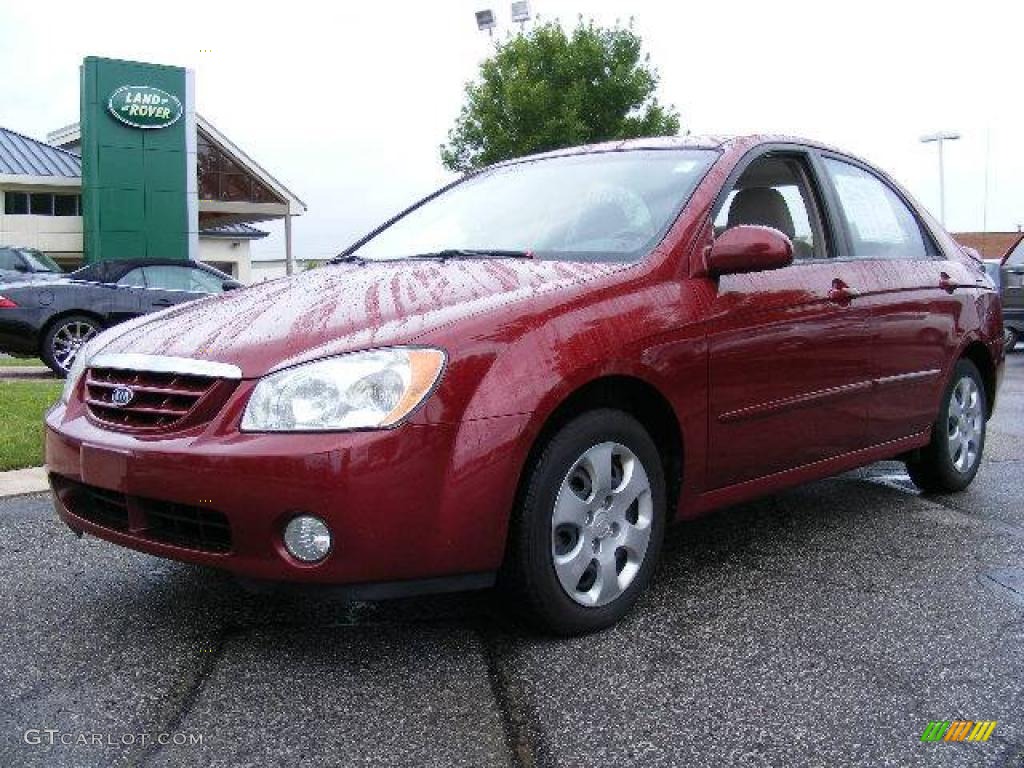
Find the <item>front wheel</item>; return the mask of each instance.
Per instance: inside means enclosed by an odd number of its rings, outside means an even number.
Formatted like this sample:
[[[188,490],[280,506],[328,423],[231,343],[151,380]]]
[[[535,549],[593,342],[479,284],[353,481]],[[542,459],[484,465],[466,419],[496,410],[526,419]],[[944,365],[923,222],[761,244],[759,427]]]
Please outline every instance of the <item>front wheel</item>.
[[[72,315],[59,319],[50,326],[45,334],[42,342],[41,357],[44,363],[59,376],[66,376],[78,352],[86,343],[100,332],[101,327],[95,319],[82,315]]]
[[[944,394],[938,417],[932,427],[932,435],[930,443],[907,460],[908,473],[915,484],[923,491],[934,493],[949,493],[963,490],[970,484],[979,469],[985,443],[987,410],[985,390],[978,368],[970,360],[962,359],[957,362]]]
[[[606,627],[621,619],[646,587],[659,560],[665,524],[666,506],[665,479],[657,447],[640,423],[624,412],[602,408],[581,415],[561,428],[548,442],[526,478],[526,487],[512,524],[503,582],[532,620],[549,631],[564,635],[578,635]]]

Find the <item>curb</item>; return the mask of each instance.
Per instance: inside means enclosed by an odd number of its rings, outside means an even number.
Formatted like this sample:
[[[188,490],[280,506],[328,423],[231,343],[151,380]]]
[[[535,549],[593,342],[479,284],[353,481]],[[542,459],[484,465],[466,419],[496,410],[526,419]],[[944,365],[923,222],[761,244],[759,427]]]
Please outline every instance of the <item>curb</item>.
[[[4,366],[0,368],[0,380],[42,379],[51,379],[55,381],[59,380],[57,376],[48,368],[44,366]]]
[[[0,472],[0,498],[10,497],[45,492],[49,490],[49,486],[45,467],[41,466],[22,469]]]

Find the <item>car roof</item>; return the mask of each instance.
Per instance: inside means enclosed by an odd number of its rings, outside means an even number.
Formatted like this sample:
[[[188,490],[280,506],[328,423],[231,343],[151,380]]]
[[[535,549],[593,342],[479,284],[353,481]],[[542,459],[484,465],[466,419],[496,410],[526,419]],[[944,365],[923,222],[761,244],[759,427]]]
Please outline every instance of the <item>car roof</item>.
[[[196,267],[206,270],[205,265],[189,260],[166,258],[134,258],[130,259],[111,259],[93,263],[85,266],[71,273],[73,279],[100,282],[115,282],[134,268],[148,266],[185,266]]]
[[[548,158],[618,151],[682,149],[711,149],[722,151],[731,149],[746,150],[765,144],[790,144],[813,147],[843,154],[852,157],[849,152],[844,152],[821,142],[796,136],[779,134],[751,134],[747,135],[696,135],[657,137],[616,140],[554,150],[516,158],[494,164],[488,168],[498,167]]]

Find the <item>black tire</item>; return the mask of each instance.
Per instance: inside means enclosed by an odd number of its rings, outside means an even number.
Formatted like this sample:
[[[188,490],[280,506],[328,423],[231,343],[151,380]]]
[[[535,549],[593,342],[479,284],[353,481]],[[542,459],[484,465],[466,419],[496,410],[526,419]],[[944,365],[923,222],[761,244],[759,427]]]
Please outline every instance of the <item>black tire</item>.
[[[631,416],[619,410],[601,409],[584,413],[566,424],[550,438],[527,471],[518,506],[511,522],[506,562],[501,575],[501,585],[512,598],[516,607],[536,626],[551,633],[568,636],[588,633],[610,626],[626,614],[649,583],[660,557],[666,518],[666,486],[659,450],[641,424]],[[613,598],[606,605],[580,605],[560,583],[553,560],[559,533],[553,526],[553,515],[559,492],[589,450],[608,442],[620,444],[639,461],[649,483],[650,496],[640,496],[650,500],[649,537],[641,561],[633,567],[632,580]],[[598,550],[615,560],[611,567],[617,569],[616,584],[626,569],[626,524],[607,523],[599,510],[596,519],[579,528],[577,543],[580,547],[595,547],[592,566],[596,568]],[[620,459],[612,455],[611,485],[624,489],[628,485]],[[601,509],[596,488],[590,491],[592,509]],[[613,489],[605,498],[605,509],[615,493]],[[615,460],[620,460],[619,477],[615,477]],[[574,551],[589,559],[582,548]],[[630,505],[628,510],[639,510],[638,506]],[[623,499],[630,495],[622,490]]]
[[[83,344],[103,330],[101,325],[95,318],[85,315],[75,314],[61,317],[49,325],[43,337],[40,352],[40,356],[43,361],[53,372],[62,377],[66,376],[74,359],[73,354],[69,357],[67,352],[68,348],[63,342],[68,338],[68,334],[81,336]]]
[[[1006,326],[1004,329],[1004,350],[1006,354],[1013,352],[1019,340],[1020,333],[1016,329]]]
[[[977,368],[971,360],[962,359],[957,362],[943,395],[938,415],[932,427],[932,434],[930,443],[907,458],[906,463],[909,476],[920,489],[927,493],[945,494],[964,490],[973,480],[981,464],[987,428],[987,402],[983,381]],[[951,445],[950,427],[953,417],[950,408],[959,384],[966,378],[970,379],[976,389],[980,411],[980,431],[977,437],[975,458],[965,462],[964,468],[958,468],[954,461]],[[961,434],[959,425],[955,433]]]

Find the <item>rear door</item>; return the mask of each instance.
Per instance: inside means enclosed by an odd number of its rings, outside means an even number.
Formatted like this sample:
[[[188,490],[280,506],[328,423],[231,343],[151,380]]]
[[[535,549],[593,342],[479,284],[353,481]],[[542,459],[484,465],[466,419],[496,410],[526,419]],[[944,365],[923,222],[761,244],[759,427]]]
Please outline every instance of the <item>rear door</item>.
[[[794,240],[794,264],[776,271],[722,277],[708,317],[710,391],[708,489],[720,488],[823,460],[863,447],[869,385],[868,319],[859,302],[851,299],[853,278],[847,264],[833,258],[831,222],[809,153],[791,149],[760,156],[742,168],[715,217],[716,233],[740,224],[760,224],[778,229]]]
[[[850,265],[860,295],[857,301],[870,310],[871,375],[873,387],[869,417],[870,443],[878,444],[914,435],[928,428],[934,420],[948,364],[960,342],[959,321],[968,312],[976,277],[960,259],[947,259],[906,197],[893,185],[868,166],[842,156],[823,153],[823,172],[842,224],[841,237],[837,238],[840,258]]]

